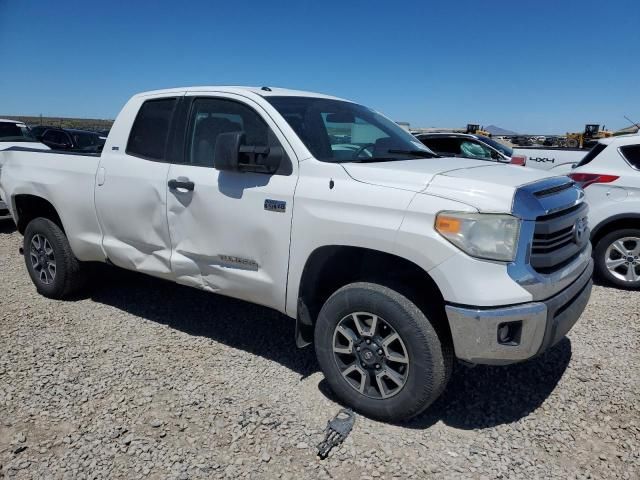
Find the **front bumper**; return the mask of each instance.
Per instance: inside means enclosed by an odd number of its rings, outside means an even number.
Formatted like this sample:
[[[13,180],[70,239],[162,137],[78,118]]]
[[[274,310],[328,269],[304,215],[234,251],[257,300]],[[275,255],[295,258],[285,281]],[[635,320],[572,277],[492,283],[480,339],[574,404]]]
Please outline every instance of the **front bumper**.
[[[588,265],[573,283],[554,296],[546,300],[499,308],[478,308],[447,305],[446,310],[453,340],[455,353],[459,359],[477,364],[491,364],[498,365],[519,362],[533,357],[543,352],[561,340],[577,321],[588,303],[592,286],[593,260],[589,260]],[[507,339],[500,340],[498,331],[500,326],[509,326],[511,334]]]

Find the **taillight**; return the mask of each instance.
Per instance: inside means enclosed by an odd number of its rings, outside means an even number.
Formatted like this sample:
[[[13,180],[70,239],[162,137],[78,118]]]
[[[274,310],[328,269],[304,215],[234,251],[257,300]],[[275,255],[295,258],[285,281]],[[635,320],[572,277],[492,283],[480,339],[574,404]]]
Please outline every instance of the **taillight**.
[[[525,166],[526,164],[527,157],[525,156],[512,156],[511,159],[510,164],[515,165]]]
[[[583,189],[592,184],[597,183],[610,183],[618,179],[620,176],[586,173],[572,173],[568,175],[568,176],[582,187]]]

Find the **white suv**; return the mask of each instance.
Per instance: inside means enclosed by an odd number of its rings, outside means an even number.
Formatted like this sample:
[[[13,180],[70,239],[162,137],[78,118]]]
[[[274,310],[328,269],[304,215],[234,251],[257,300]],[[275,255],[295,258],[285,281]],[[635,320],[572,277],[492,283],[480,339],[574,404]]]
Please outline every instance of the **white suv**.
[[[601,277],[610,283],[624,288],[640,289],[640,134],[603,139],[578,163],[569,176],[585,189],[586,197],[590,206],[589,219],[592,229],[591,238],[594,249],[594,258],[597,271]]]

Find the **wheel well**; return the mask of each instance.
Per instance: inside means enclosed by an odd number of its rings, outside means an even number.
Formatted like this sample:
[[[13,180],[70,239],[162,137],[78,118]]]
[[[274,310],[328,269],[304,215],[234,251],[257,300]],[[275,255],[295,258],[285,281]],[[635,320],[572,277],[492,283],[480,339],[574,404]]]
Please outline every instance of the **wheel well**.
[[[632,228],[640,229],[640,215],[636,214],[631,214],[627,215],[621,215],[612,217],[605,223],[597,226],[591,237],[592,244],[595,248],[600,240],[605,236],[610,233],[617,230]]]
[[[23,234],[28,224],[34,219],[40,217],[46,218],[50,220],[60,227],[65,232],[60,218],[54,206],[48,201],[40,197],[32,195],[22,194],[14,197],[18,231]]]
[[[303,272],[299,290],[297,330],[296,341],[300,347],[313,342],[313,328],[321,308],[329,297],[340,288],[348,284],[360,281],[365,281],[380,284],[396,290],[414,302],[428,317],[443,340],[450,341],[451,335],[446,317],[444,300],[440,291],[433,279],[422,268],[410,261],[395,255],[365,248],[345,246],[326,246],[315,250],[307,261]]]

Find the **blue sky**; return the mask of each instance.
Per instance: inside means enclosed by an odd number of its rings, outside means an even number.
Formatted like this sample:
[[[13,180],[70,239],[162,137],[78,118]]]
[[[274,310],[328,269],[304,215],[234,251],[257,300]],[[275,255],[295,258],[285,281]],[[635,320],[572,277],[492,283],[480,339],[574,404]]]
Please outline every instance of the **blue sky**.
[[[98,2],[67,0],[0,0],[0,114],[13,114],[113,118],[130,95],[145,90],[175,86],[213,84],[269,85],[317,91],[352,99],[381,111],[397,121],[409,121],[414,126],[460,126],[470,123],[493,124],[527,133],[557,133],[580,130],[585,123],[601,123],[612,129],[626,126],[625,114],[640,123],[640,1],[448,1],[337,1],[331,0],[250,2],[109,0]]]

